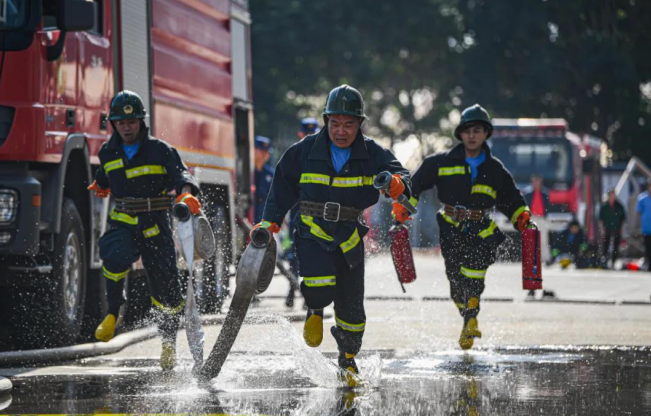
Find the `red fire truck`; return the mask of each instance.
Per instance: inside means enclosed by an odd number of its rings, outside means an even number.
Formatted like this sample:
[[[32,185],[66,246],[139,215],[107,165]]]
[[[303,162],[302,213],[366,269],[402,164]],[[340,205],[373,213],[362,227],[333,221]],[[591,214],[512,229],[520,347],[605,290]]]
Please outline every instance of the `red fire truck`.
[[[489,142],[493,154],[502,161],[512,174],[519,189],[524,191],[529,186],[533,173],[542,176],[543,186],[548,189],[551,206],[548,213],[548,220],[552,234],[562,230],[575,217],[585,228],[589,240],[594,242],[598,237],[598,211],[602,195],[601,182],[601,169],[605,152],[604,144],[600,139],[587,135],[580,135],[570,132],[565,119],[537,119],[521,118],[519,119],[493,119],[494,132]],[[511,230],[512,226],[502,225],[502,230]]]
[[[111,136],[107,115],[112,95],[122,89],[134,90],[143,98],[150,117],[147,121],[153,135],[174,145],[201,184],[205,206],[220,243],[218,255],[203,266],[203,306],[219,303],[229,264],[236,255],[235,216],[245,217],[250,203],[252,168],[252,93],[248,3],[244,0],[0,0],[0,175],[0,273],[2,321],[10,324],[0,338],[12,341],[14,347],[54,346],[74,343],[90,332],[102,313],[103,291],[97,242],[104,230],[110,201],[97,199],[87,189],[97,168],[99,147]]]

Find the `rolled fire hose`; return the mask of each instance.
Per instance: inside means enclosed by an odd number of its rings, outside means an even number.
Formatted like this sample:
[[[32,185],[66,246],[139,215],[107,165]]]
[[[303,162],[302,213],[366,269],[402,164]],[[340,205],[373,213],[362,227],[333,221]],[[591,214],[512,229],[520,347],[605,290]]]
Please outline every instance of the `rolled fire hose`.
[[[251,242],[245,250],[237,267],[236,280],[236,288],[226,317],[221,331],[215,344],[199,375],[200,380],[206,382],[218,376],[240,330],[252,299],[254,295],[263,293],[269,286],[273,277],[276,265],[276,243],[270,231],[264,228],[256,228],[251,234]]]

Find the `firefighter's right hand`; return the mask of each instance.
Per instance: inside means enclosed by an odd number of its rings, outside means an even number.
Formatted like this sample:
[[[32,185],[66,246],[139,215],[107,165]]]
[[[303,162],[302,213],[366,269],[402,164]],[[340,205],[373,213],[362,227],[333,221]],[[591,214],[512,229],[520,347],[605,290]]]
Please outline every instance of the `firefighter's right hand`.
[[[518,216],[517,221],[517,229],[522,233],[531,222],[531,213],[528,211],[524,211]]]
[[[395,219],[397,221],[403,224],[408,220],[411,220],[410,213],[403,205],[397,202],[393,202],[392,215]]]
[[[96,181],[93,181],[93,182],[87,189],[95,192],[95,196],[100,198],[104,198],[108,197],[111,193],[110,188],[106,188],[106,189],[102,188],[98,185]]]
[[[258,228],[265,228],[269,230],[273,235],[273,233],[277,233],[281,230],[277,223],[263,220],[259,223],[254,225],[252,228],[250,232],[250,236],[252,235],[254,230]]]
[[[188,207],[193,215],[196,215],[200,213],[201,205],[198,199],[190,193],[186,192],[178,195],[176,199],[176,203],[185,203]]]

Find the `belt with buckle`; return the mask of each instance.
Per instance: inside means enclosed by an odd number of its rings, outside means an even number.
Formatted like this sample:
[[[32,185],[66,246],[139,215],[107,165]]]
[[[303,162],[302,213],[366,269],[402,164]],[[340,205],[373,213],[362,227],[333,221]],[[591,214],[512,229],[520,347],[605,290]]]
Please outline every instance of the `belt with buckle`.
[[[174,196],[161,196],[163,197],[145,198],[132,198],[134,197],[118,198],[115,199],[115,207],[116,211],[123,212],[128,214],[133,213],[168,210],[173,207]]]
[[[444,209],[444,213],[455,221],[460,222],[468,220],[473,221],[479,221],[483,220],[486,216],[486,211],[479,209],[469,209],[464,206],[460,205],[453,206],[445,204]]]
[[[327,221],[334,222],[343,221],[354,222],[358,222],[363,211],[352,207],[342,206],[341,204],[334,202],[324,202],[326,203],[307,201],[300,201],[300,211],[301,215],[314,216],[312,217],[322,218]]]

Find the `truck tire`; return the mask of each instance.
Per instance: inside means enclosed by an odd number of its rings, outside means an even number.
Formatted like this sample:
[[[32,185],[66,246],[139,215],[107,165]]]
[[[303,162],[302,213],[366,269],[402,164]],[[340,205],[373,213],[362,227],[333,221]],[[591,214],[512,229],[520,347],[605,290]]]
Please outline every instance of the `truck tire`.
[[[215,235],[216,249],[215,255],[211,258],[204,261],[203,270],[199,279],[197,279],[197,287],[198,303],[201,313],[220,313],[225,300],[229,295],[229,269],[228,264],[230,240],[227,224],[227,215],[225,207],[217,205],[209,217]]]
[[[16,305],[22,310],[20,326],[15,345],[21,349],[48,348],[74,345],[80,337],[84,309],[87,265],[83,223],[80,215],[73,201],[66,198],[63,202],[61,224],[61,231],[55,238],[54,250],[51,254],[53,269],[37,288],[21,290]]]

